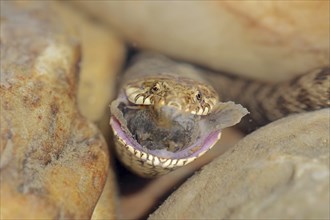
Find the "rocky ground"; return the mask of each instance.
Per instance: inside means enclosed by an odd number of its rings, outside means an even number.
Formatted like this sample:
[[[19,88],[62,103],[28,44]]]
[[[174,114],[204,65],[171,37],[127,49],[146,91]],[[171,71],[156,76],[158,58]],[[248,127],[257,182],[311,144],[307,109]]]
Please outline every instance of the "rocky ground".
[[[114,98],[121,72],[130,53],[126,42],[137,43],[141,48],[154,49],[175,57],[215,68],[236,72],[240,75],[246,74],[254,78],[277,81],[297,74],[301,71],[309,68],[329,66],[326,56],[329,52],[329,34],[324,32],[327,22],[320,11],[326,9],[322,2],[301,4],[288,2],[285,7],[264,3],[260,6],[245,4],[252,12],[244,15],[241,5],[217,3],[222,17],[207,17],[216,12],[207,4],[196,7],[195,2],[191,5],[200,19],[191,25],[190,15],[181,12],[182,4],[178,4],[171,17],[177,21],[173,27],[165,5],[148,8],[144,3],[139,5],[140,9],[151,13],[137,14],[128,4],[107,3],[86,7],[89,2],[69,4],[47,1],[1,1],[0,36],[1,61],[0,170],[0,219],[116,219],[263,219],[329,219],[329,148],[330,114],[329,109],[295,115],[274,122],[246,136],[236,128],[225,129],[219,143],[209,152],[194,162],[165,176],[150,180],[140,178],[128,172],[116,162],[109,122],[109,103]],[[231,27],[224,38],[219,37],[221,32],[204,33],[200,40],[213,43],[197,50],[192,35],[197,32],[189,27],[203,27],[202,23]],[[313,14],[315,9],[319,13],[307,22],[300,22],[304,13],[306,17]],[[208,51],[216,45],[225,45],[226,50]],[[163,25],[150,25],[150,15]],[[176,38],[163,38],[170,32],[177,31]],[[262,59],[246,59],[251,52]],[[228,54],[228,48],[238,42],[242,42]],[[273,70],[267,74],[261,74],[270,64]],[[258,16],[269,18],[258,24]],[[282,57],[294,57],[291,63]],[[133,23],[127,17],[125,13],[130,13]],[[278,19],[279,13],[288,15]],[[249,23],[242,20],[244,16],[248,18]],[[250,39],[259,39],[249,44]],[[192,57],[198,50],[199,56]],[[275,75],[279,71],[284,74]]]

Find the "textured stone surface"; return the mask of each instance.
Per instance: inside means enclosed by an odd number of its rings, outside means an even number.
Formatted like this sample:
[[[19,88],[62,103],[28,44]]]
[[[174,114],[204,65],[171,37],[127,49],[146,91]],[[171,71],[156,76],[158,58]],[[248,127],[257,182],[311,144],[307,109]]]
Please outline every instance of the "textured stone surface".
[[[318,0],[312,1],[268,1],[177,1],[173,2],[163,1],[152,2],[148,1],[131,2],[127,1],[98,1],[97,3],[89,1],[75,1],[75,3],[114,27],[134,45],[140,48],[155,50],[162,53],[219,70],[254,78],[272,81],[284,80],[320,67],[329,66],[329,1]]]
[[[149,219],[268,219],[329,219],[329,151],[330,109],[325,109],[319,111],[291,116],[272,123],[245,137],[234,147],[205,167],[197,174],[191,178],[174,193],[166,201],[156,212],[151,215]]]
[[[79,113],[76,103],[77,77],[78,73],[77,66],[80,56],[78,32],[68,20],[63,9],[56,2],[42,1],[1,1],[1,33],[0,37],[1,55],[1,82],[0,86],[1,102],[1,129],[0,158],[1,192],[0,215],[2,219],[61,219],[65,218],[76,219],[90,218],[105,183],[108,170],[108,155],[107,146],[99,130]]]

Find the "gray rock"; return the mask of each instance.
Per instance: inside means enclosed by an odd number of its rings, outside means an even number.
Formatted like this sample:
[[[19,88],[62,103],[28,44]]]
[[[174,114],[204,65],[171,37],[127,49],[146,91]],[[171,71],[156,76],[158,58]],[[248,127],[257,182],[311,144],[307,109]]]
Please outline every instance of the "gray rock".
[[[149,219],[265,219],[269,218],[276,219],[329,219],[329,133],[330,113],[329,109],[319,110],[319,111],[295,115],[274,122],[245,137],[234,147],[205,167],[191,178],[169,197],[162,206],[151,215]]]

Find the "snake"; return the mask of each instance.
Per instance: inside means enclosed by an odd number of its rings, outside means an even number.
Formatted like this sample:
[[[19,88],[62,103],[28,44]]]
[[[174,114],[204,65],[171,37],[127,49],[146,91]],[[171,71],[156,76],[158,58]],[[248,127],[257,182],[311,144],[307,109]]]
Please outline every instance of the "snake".
[[[330,88],[329,83],[330,72],[328,67],[317,69],[285,82],[274,84],[235,77],[224,73],[220,75],[198,66],[169,58],[163,55],[145,52],[136,56],[123,76],[117,98],[111,103],[110,108],[111,113],[110,122],[114,135],[116,153],[123,164],[134,173],[143,177],[150,178],[166,174],[190,163],[210,150],[220,138],[223,129],[237,124],[244,118],[242,124],[252,130],[273,121],[291,114],[316,110],[329,107]]]

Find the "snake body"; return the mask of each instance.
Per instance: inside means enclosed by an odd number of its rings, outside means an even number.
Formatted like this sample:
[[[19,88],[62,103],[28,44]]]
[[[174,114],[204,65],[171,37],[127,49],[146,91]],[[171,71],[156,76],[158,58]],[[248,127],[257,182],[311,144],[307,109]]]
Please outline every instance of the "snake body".
[[[243,123],[244,129],[248,132],[250,132],[261,126],[291,114],[312,111],[330,107],[330,67],[325,67],[323,68],[315,69],[290,80],[274,84],[247,79],[244,79],[223,74],[216,74],[209,72],[205,73],[204,75],[212,84],[219,94],[221,94],[223,101],[232,100],[245,106],[250,112],[249,116],[244,118]]]
[[[121,161],[129,168],[141,176],[152,177],[164,174],[193,161],[202,155],[212,147],[220,137],[222,129],[238,123],[243,116],[247,114],[247,110],[241,106],[230,102],[225,103],[219,102],[219,98],[212,86],[187,64],[176,65],[164,56],[152,54],[142,54],[135,60],[133,65],[125,73],[122,85],[117,99],[111,103],[111,110],[112,116],[110,122],[115,135],[116,150]]]
[[[142,54],[137,57],[124,76],[118,98],[111,105],[112,116],[110,122],[115,135],[116,150],[121,161],[130,169],[141,176],[152,177],[164,174],[189,163],[202,155],[214,145],[220,137],[222,129],[237,124],[248,111],[244,108],[231,102],[223,102],[232,100],[247,106],[253,120],[256,124],[261,125],[285,116],[289,114],[329,107],[329,68],[322,69],[313,71],[290,81],[274,85],[231,77],[224,75],[220,76],[198,67],[185,63],[172,60],[164,56],[155,54]]]

